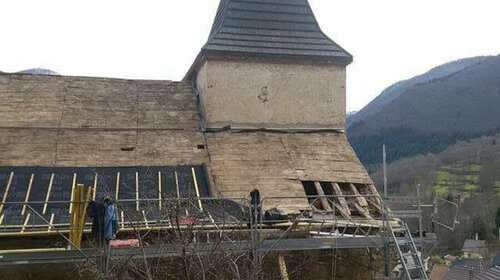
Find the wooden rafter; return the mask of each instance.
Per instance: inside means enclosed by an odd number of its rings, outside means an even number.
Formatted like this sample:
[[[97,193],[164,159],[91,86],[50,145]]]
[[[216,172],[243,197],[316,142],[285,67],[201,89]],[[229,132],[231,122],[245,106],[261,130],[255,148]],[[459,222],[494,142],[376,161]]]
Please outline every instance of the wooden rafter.
[[[347,213],[341,205],[334,201],[332,201],[332,205],[336,208],[343,217],[347,219],[351,219],[350,213]]]
[[[9,192],[12,182],[14,176],[14,172],[11,172],[8,180],[6,188],[4,192],[4,194],[2,200],[2,204],[0,204],[0,213],[2,213],[4,207],[4,203],[6,202]]]
[[[364,196],[362,197],[354,184],[350,183],[349,185],[351,191],[353,195],[356,195],[356,197],[353,201],[352,205],[355,207],[356,211],[362,215],[364,217],[368,219],[372,219],[372,217],[369,212],[370,211],[366,208],[368,207],[368,203]]]
[[[381,200],[380,196],[376,196],[378,197],[373,197],[368,199],[368,202],[380,213],[384,212],[383,211],[381,204],[380,205]],[[366,185],[371,195],[377,195],[378,193],[374,185],[370,184],[368,184]]]
[[[350,183],[349,185],[352,193],[354,194],[352,195],[357,195],[356,199],[360,206],[364,207],[368,206],[368,203],[365,197],[359,196],[361,195],[358,190],[354,184]]]
[[[346,213],[350,216],[351,214],[347,201],[338,183],[334,183],[332,182],[331,184],[333,188],[334,194],[338,196],[338,198],[337,198],[340,204],[340,205]]]
[[[319,199],[324,210],[328,211],[332,211],[332,209],[328,201],[325,197],[320,197]],[[318,182],[314,182],[315,187],[317,192],[319,196],[325,196],[325,194],[322,188],[320,183]]]
[[[26,193],[25,199],[24,202],[22,209],[21,215],[25,216],[24,215],[26,211],[27,203],[28,203],[31,192],[32,187],[34,179],[34,174],[31,174],[31,175],[28,186]]]
[[[45,202],[43,208],[42,215],[45,215],[48,206],[48,202],[50,198],[50,195],[54,179],[54,173],[52,173],[50,179],[46,195],[45,200]]]

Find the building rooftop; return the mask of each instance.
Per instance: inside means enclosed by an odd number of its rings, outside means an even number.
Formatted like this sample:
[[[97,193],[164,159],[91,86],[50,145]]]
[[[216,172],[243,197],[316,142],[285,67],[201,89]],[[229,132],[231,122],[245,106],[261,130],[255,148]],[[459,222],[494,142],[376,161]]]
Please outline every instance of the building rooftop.
[[[432,270],[430,275],[429,279],[434,280],[443,280],[444,278],[448,272],[449,268],[448,266],[440,265],[435,265]]]
[[[279,58],[328,61],[344,65],[351,63],[353,59],[352,55],[345,50],[323,33],[307,0],[223,0],[220,4],[208,40],[187,76],[190,77],[200,64],[199,62],[204,55],[212,55]]]
[[[266,209],[275,207],[286,213],[311,208],[306,198],[306,187],[318,187],[328,194],[338,193],[376,195],[376,191],[371,180],[350,146],[344,133],[333,131],[302,133],[287,133],[271,131],[221,131],[205,132],[201,131],[195,96],[190,85],[183,82],[132,80],[101,78],[15,74],[1,74],[0,79],[0,100],[4,106],[0,113],[0,196],[5,196],[7,202],[40,201],[46,198],[50,174],[55,174],[54,181],[77,172],[77,184],[90,173],[117,169],[101,185],[98,180],[98,190],[106,184],[113,198],[117,188],[113,182],[118,181],[118,172],[122,173],[120,184],[128,184],[128,197],[135,198],[134,175],[137,171],[140,179],[145,174],[143,167],[152,167],[171,179],[176,170],[180,177],[186,176],[188,184],[193,184],[190,169],[182,171],[183,165],[196,168],[200,188],[214,196],[244,198],[256,187],[267,198],[288,196],[296,198],[264,200]],[[372,221],[366,217],[378,218],[381,210],[368,199],[359,201],[349,200],[337,213],[341,219],[349,216]],[[19,214],[19,207],[5,214],[2,226],[7,223],[18,226],[26,222],[26,217]],[[72,186],[59,183],[61,190],[51,189],[50,198],[67,199]],[[158,197],[154,185],[146,185],[139,182],[139,196]],[[6,188],[10,172],[15,172],[9,192]],[[27,190],[31,174],[35,174],[30,194]],[[164,180],[164,191],[172,188],[172,181]],[[199,167],[207,165],[206,185],[203,173]],[[55,212],[55,221],[66,221],[64,217]],[[126,187],[120,185],[120,196],[126,194]],[[72,168],[78,172],[59,169],[64,167]],[[191,188],[180,186],[180,190]]]
[[[465,239],[464,244],[462,250],[465,253],[482,253],[482,252],[486,247],[486,241],[482,240]]]

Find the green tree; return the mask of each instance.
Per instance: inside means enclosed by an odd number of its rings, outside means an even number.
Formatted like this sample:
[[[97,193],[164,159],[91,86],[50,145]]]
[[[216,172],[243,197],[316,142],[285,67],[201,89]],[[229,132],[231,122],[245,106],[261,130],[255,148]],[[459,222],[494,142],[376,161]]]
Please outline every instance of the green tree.
[[[478,234],[479,239],[483,240],[487,240],[488,238],[488,232],[486,224],[483,219],[479,216],[476,216],[473,221],[472,228],[474,234]]]
[[[441,257],[436,255],[431,257],[428,262],[429,271],[432,271],[432,268],[436,265],[445,265],[445,260]]]
[[[499,227],[500,229],[500,207],[498,207],[496,211],[495,218],[495,222],[497,230]]]

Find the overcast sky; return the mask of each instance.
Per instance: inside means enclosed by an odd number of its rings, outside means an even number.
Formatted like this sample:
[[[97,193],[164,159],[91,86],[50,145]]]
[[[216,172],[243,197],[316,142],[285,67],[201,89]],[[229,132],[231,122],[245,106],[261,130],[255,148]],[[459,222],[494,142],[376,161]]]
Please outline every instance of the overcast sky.
[[[144,0],[138,1],[119,0],[71,0],[0,0],[0,71],[11,72],[37,67],[47,68],[66,75],[101,76],[108,77],[181,80],[207,38],[219,0]],[[500,0],[309,0],[324,32],[354,55],[354,63],[348,67],[347,106],[348,111],[360,109],[392,83],[420,74],[439,64],[460,58],[481,55],[497,55],[500,51]]]

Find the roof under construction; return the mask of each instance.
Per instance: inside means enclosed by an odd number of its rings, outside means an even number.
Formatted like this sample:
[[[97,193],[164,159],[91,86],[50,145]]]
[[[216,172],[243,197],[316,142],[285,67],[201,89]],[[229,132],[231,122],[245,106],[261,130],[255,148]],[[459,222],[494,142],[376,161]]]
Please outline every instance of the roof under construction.
[[[200,177],[199,186],[215,197],[248,197],[249,192],[257,187],[266,198],[290,196],[294,198],[266,201],[266,208],[276,207],[286,213],[309,208],[305,195],[338,194],[377,194],[368,175],[348,143],[344,133],[332,131],[301,133],[288,133],[268,131],[222,131],[202,132],[194,95],[189,84],[181,82],[132,80],[16,74],[0,74],[0,99],[4,107],[0,112],[0,198],[4,197],[6,202],[43,201],[47,195],[50,174],[54,173],[57,180],[60,167],[73,168],[77,174],[77,182],[92,186],[92,179],[84,179],[86,175],[111,168],[106,183],[99,178],[97,187],[101,192],[107,186],[109,196],[115,197],[117,189],[121,189],[120,197],[136,198],[134,181],[126,176],[134,176],[135,171],[120,170],[125,167],[138,169],[140,179],[146,166],[172,177],[176,169],[179,176],[187,176],[186,184],[193,184],[189,170],[183,171],[182,166],[194,166],[197,175],[205,175],[200,166],[206,166],[206,180]],[[341,213],[363,218],[377,216],[377,206],[363,200],[360,205],[348,199]],[[141,179],[138,188],[139,198],[159,198],[154,187],[144,185]],[[62,189],[49,194],[50,198],[67,197],[71,190],[71,178],[67,178],[67,184],[58,184]],[[3,224],[12,220],[19,226],[26,217],[5,217]],[[172,191],[174,181],[163,179],[163,191]],[[15,173],[10,191],[5,191],[11,171]],[[132,186],[115,188],[118,177],[121,185],[127,179]],[[31,194],[27,192],[31,174],[35,174]],[[29,167],[46,167],[42,171]],[[49,210],[45,218],[50,219]]]

